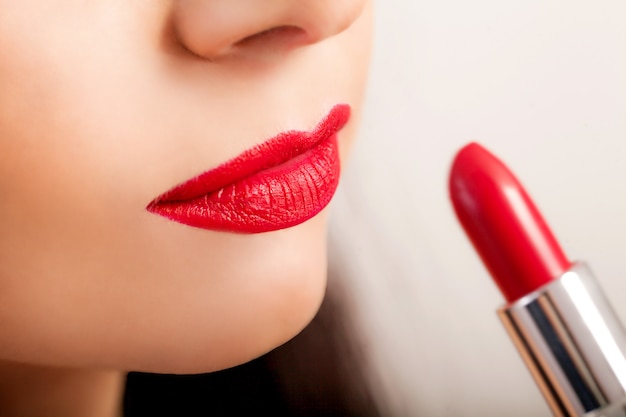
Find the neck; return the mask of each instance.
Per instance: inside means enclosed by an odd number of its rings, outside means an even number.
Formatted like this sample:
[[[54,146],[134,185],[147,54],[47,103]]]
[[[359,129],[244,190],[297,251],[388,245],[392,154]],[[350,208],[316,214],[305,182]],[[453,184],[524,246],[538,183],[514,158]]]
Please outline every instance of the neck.
[[[125,377],[124,373],[117,371],[101,371],[47,367],[4,361],[0,361],[0,416],[25,416],[76,417],[81,416],[104,417],[119,417],[122,413],[122,400]]]

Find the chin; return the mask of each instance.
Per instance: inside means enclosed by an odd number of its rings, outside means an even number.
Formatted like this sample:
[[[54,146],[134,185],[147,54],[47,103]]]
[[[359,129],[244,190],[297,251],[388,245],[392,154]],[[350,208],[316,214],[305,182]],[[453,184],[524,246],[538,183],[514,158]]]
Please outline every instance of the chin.
[[[250,328],[235,329],[231,327],[218,337],[214,334],[205,336],[200,332],[190,335],[181,335],[176,347],[150,358],[153,349],[136,361],[132,361],[125,369],[147,372],[171,374],[194,374],[212,372],[230,368],[248,362],[265,354],[287,342],[300,333],[310,322],[317,312],[323,299],[326,279],[326,275],[306,278],[310,281],[314,281],[315,288],[311,289],[308,283],[306,291],[291,291],[286,293],[284,298],[276,300],[276,304],[272,308],[272,312],[268,315],[266,311],[258,313],[266,318],[256,321]]]
[[[132,332],[126,340],[129,349],[121,360],[125,369],[148,372],[184,374],[212,372],[245,363],[264,354],[288,341],[299,333],[316,315],[324,296],[327,282],[326,229],[325,215],[321,215],[296,227],[258,235],[235,235],[228,237],[245,254],[227,274],[207,279],[199,275],[189,280],[186,291],[179,299],[171,301],[150,317],[140,333]]]
[[[179,224],[148,214],[130,226],[126,223],[111,231],[111,240],[100,239],[101,246],[77,245],[73,251],[63,250],[53,268],[45,268],[50,277],[45,280],[38,279],[37,272],[46,264],[23,263],[23,275],[28,272],[37,291],[23,291],[12,300],[0,340],[3,347],[0,356],[15,361],[74,368],[92,368],[179,374],[211,372],[241,364],[266,353],[297,335],[314,317],[325,294],[327,268],[326,217],[323,213],[297,226],[277,231],[249,235],[206,231]],[[25,316],[32,318],[28,326],[23,325]]]

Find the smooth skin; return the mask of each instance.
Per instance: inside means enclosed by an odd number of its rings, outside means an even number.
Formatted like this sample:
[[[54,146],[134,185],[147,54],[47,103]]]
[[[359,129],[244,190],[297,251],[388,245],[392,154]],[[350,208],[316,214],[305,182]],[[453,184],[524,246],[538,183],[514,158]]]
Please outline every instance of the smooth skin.
[[[190,228],[144,210],[152,198],[287,129],[310,130],[337,103],[351,104],[353,118],[339,136],[342,161],[353,139],[363,94],[370,47],[372,7],[368,0],[0,0],[0,415],[19,415],[20,407],[43,407],[48,415],[115,415],[125,370],[171,373],[209,372],[243,363],[268,351],[296,335],[313,317],[323,297],[326,281],[326,212],[300,225],[281,231],[251,235],[226,233]]]

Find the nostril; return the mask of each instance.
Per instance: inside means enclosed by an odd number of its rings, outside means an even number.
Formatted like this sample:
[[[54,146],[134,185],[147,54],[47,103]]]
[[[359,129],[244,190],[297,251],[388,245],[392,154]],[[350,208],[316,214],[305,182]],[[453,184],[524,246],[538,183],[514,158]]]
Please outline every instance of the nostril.
[[[361,13],[368,0],[179,0],[171,3],[175,6],[171,9],[172,24],[172,39],[196,57],[213,62],[224,60],[261,59],[265,62],[283,58],[300,47],[316,44],[349,28]]]
[[[237,48],[254,48],[262,46],[274,49],[289,49],[293,47],[300,46],[311,42],[310,37],[305,30],[295,26],[279,26],[255,34],[247,37],[235,43],[233,46]]]

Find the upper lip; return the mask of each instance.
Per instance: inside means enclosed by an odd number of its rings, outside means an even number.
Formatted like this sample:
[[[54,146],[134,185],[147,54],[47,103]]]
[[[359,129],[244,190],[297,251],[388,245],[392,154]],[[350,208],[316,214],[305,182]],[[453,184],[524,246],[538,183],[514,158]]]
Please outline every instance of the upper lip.
[[[162,203],[191,200],[209,194],[264,170],[270,169],[290,160],[304,153],[322,141],[329,138],[342,128],[348,122],[350,115],[350,106],[346,104],[340,104],[333,107],[325,118],[311,131],[294,130],[281,133],[256,146],[247,150],[230,160],[191,179],[175,187],[153,200],[152,205]]]

